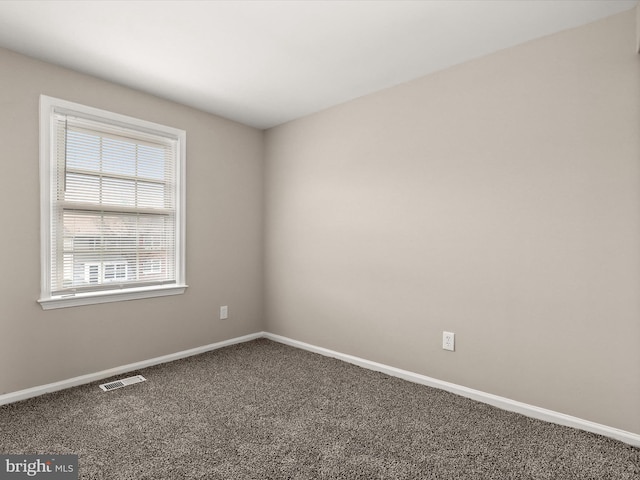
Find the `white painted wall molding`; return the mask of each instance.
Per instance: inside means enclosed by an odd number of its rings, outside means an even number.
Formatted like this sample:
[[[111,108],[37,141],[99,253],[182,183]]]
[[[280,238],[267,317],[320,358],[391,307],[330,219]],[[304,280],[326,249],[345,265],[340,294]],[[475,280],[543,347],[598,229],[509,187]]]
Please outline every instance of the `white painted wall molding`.
[[[7,404],[68,388],[89,383],[113,376],[180,359],[237,344],[263,338],[347,362],[368,369],[416,383],[440,389],[503,409],[545,421],[579,429],[619,440],[640,448],[640,435],[557,412],[433,378],[324,348],[267,332],[258,332],[247,335],[175,353],[72,378],[40,386],[0,395],[0,405]]]
[[[0,405],[8,404],[19,401],[64,389],[89,383],[113,376],[188,357],[236,344],[258,339],[264,336],[264,332],[259,332],[191,349],[146,360],[105,370],[60,381],[0,395]]]
[[[400,369],[302,342],[278,335],[265,332],[263,337],[274,341],[344,361],[371,370],[376,371],[416,383],[440,389],[506,410],[522,414],[526,416],[549,422],[582,430],[616,439],[640,448],[640,435],[543,408],[538,407],[481,391],[469,388],[408,371]]]

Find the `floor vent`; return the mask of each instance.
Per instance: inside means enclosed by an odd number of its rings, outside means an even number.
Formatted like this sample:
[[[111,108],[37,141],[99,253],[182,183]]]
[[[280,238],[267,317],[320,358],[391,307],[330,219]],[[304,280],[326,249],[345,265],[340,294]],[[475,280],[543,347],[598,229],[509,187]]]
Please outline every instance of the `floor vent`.
[[[135,375],[137,376],[130,377],[123,379],[99,385],[101,389],[105,392],[124,387],[130,385],[142,382],[146,380],[142,375]]]

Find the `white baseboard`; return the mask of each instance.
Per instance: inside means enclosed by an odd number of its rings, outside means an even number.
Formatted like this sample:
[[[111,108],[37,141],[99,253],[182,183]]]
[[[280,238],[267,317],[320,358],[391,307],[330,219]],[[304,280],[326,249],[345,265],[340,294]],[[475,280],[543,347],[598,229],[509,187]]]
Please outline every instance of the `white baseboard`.
[[[0,405],[11,403],[64,389],[89,383],[113,376],[180,359],[214,350],[228,346],[253,340],[264,337],[263,331],[256,333],[187,350],[150,359],[113,368],[60,381],[0,395]]]
[[[503,409],[541,420],[586,431],[605,436],[636,446],[640,448],[640,435],[557,412],[455,384],[443,381],[419,374],[378,363],[361,358],[316,346],[271,333],[266,332],[262,335],[267,339],[344,361],[367,369],[376,371],[416,383],[440,389]]]
[[[298,348],[341,360],[365,368],[416,383],[440,389],[503,409],[545,421],[583,430],[616,439],[640,448],[640,435],[557,412],[444,381],[320,347],[267,332],[258,332],[247,335],[175,353],[61,381],[0,395],[0,405],[7,404],[68,388],[89,383],[109,377],[184,358],[240,343],[246,342],[260,338],[264,338]]]

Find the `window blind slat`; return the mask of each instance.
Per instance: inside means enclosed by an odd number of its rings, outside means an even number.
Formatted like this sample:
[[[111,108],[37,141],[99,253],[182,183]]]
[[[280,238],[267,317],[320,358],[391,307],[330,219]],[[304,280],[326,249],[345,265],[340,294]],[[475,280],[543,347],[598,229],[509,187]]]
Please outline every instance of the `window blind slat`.
[[[54,119],[55,156],[58,167],[55,183],[51,220],[53,233],[51,243],[51,294],[62,295],[68,292],[88,291],[172,283],[177,279],[176,228],[176,184],[175,169],[176,140],[156,134],[69,115],[57,114]]]

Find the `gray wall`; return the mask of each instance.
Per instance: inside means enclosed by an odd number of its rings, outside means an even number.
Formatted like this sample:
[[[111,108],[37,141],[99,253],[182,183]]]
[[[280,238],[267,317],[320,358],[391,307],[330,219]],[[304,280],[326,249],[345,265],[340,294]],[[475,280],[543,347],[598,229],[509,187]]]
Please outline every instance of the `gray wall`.
[[[637,50],[640,54],[640,3],[636,8],[636,32],[637,46]]]
[[[0,394],[61,380],[188,349],[262,330],[262,228],[263,132],[145,94],[0,49],[0,199],[2,203],[0,248]],[[45,311],[36,303],[40,287],[38,108],[40,93],[187,130],[187,215],[186,271],[189,287],[184,295]],[[231,318],[225,321],[218,320],[219,305],[229,305]]]
[[[640,57],[636,52],[635,10],[582,27],[531,42],[366,97],[266,131],[265,255],[267,331],[640,434]],[[441,350],[442,330],[456,332],[457,352]]]

